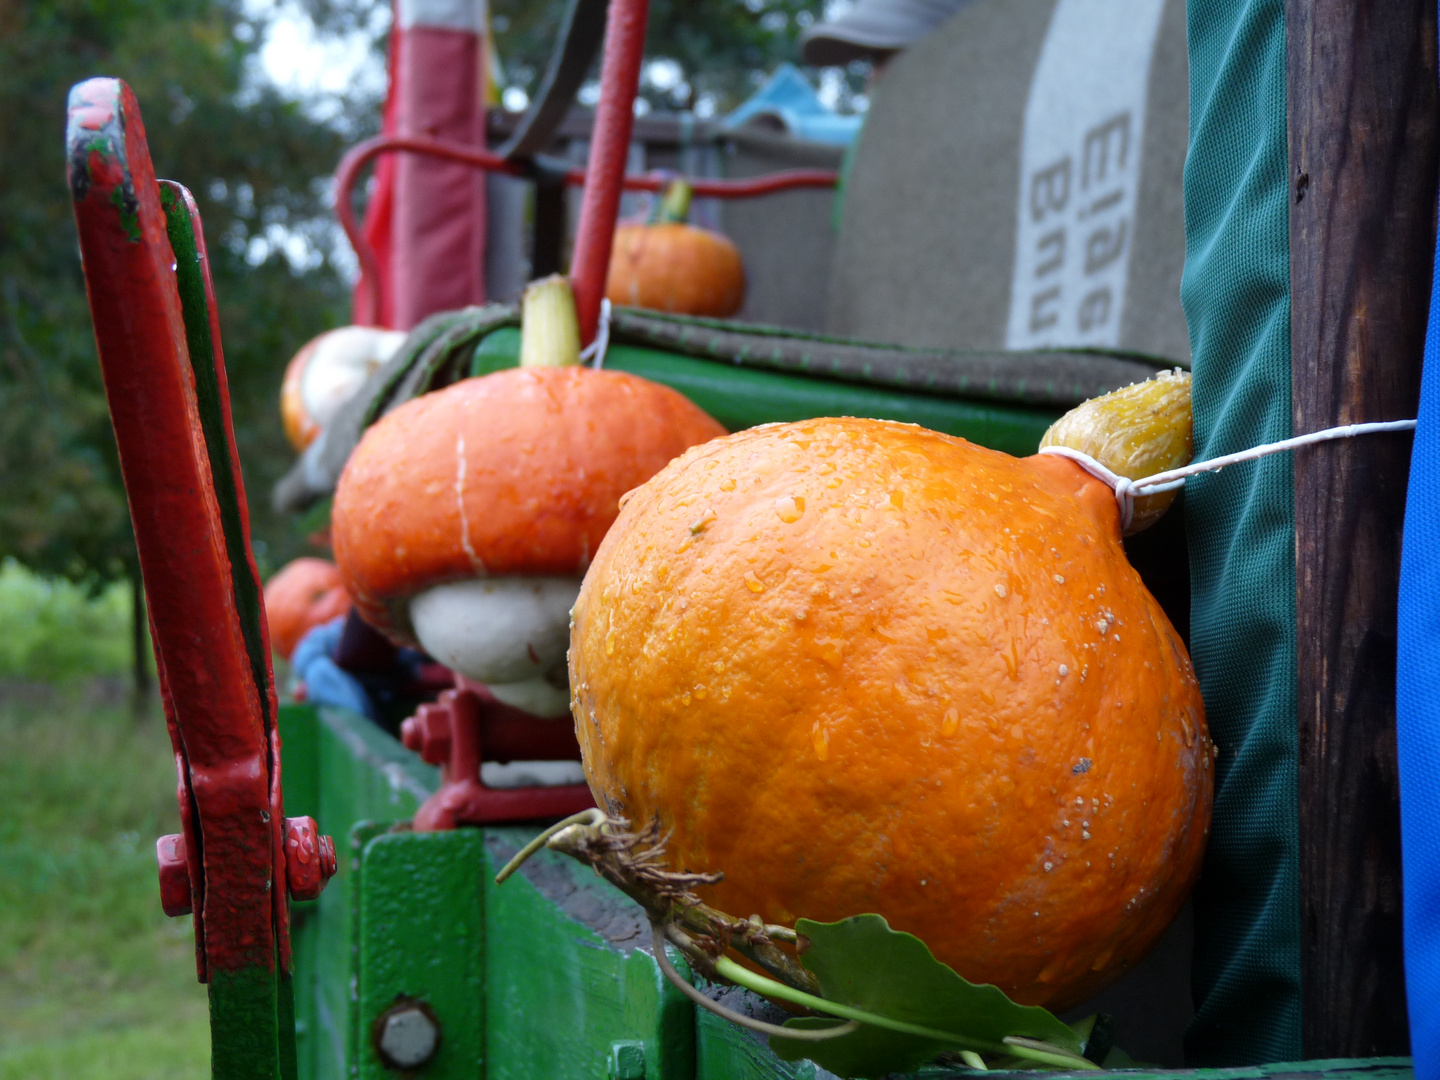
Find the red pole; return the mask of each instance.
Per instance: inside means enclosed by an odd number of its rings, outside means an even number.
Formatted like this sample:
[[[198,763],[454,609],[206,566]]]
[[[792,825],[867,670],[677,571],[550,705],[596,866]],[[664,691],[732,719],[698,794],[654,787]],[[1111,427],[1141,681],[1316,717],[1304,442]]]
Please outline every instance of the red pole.
[[[582,344],[590,344],[596,334],[627,161],[646,30],[648,0],[610,0],[601,75],[601,86],[586,171],[586,181],[570,275],[576,301]]]

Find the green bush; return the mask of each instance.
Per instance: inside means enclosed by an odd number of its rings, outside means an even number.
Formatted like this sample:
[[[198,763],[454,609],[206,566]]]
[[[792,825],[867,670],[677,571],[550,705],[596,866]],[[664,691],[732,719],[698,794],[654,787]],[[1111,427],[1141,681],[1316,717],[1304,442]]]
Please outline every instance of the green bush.
[[[130,642],[131,600],[128,588],[122,584],[113,585],[94,597],[81,585],[35,575],[10,559],[0,566],[0,679],[20,679],[55,683],[98,676],[122,676],[130,673],[133,653]]]

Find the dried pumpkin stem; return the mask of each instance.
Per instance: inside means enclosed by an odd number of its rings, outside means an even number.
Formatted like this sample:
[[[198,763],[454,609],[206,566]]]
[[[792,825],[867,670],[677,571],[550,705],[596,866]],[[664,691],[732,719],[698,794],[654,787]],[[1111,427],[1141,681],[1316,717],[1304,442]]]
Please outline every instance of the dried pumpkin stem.
[[[522,333],[519,366],[523,368],[576,366],[580,364],[580,336],[573,292],[569,280],[562,275],[554,275],[531,283],[522,296]]]
[[[502,883],[508,878],[526,861],[542,847],[544,847],[550,838],[573,824],[586,823],[598,826],[606,820],[606,816],[602,811],[592,808],[572,815],[548,827],[517,852],[497,874],[494,880],[497,885]]]

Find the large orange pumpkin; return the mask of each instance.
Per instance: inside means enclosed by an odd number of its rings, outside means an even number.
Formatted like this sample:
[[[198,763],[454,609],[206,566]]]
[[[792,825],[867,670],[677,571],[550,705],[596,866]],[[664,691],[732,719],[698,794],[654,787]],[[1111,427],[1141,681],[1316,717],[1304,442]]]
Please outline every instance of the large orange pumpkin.
[[[311,629],[347,612],[351,605],[338,569],[333,563],[320,558],[304,557],[292,561],[275,574],[264,587],[264,601],[272,648],[287,660],[302,637]]]
[[[687,315],[725,317],[735,314],[743,303],[745,284],[743,264],[737,247],[723,235],[685,223],[690,197],[689,186],[678,180],[668,190],[656,222],[623,224],[616,229],[605,293],[611,303]]]
[[[756,428],[690,450],[629,497],[596,556],[574,610],[570,660],[573,709],[590,784],[601,806],[640,825],[656,819],[668,833],[671,867],[725,872],[724,882],[702,892],[722,910],[784,923],[879,911],[971,981],[996,983],[1020,1002],[1062,1007],[1084,999],[1138,960],[1172,920],[1197,876],[1211,812],[1213,753],[1189,660],[1180,638],[1124,556],[1112,492],[1067,459],[1014,458],[918,427],[864,419],[824,419]]]

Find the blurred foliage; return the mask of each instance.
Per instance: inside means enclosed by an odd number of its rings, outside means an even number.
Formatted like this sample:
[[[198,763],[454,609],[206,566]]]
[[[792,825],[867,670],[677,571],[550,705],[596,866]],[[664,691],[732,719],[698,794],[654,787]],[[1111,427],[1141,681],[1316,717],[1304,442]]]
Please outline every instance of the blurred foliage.
[[[91,75],[114,75],[128,80],[140,103],[158,176],[176,178],[194,190],[203,215],[214,274],[236,429],[252,510],[252,525],[263,561],[274,566],[302,548],[303,540],[287,521],[268,512],[268,488],[293,458],[280,429],[276,401],[283,365],[305,339],[348,318],[347,292],[329,257],[333,230],[325,203],[327,180],[345,146],[340,134],[259,80],[252,60],[265,25],[238,0],[0,0],[0,154],[6,180],[0,187],[0,556],[99,590],[134,571],[134,548],[95,352],[64,171],[62,134],[69,86]]]
[[[58,578],[46,578],[30,572],[12,559],[0,566],[0,627],[0,680],[19,679],[57,684],[96,676],[121,677],[131,670],[130,620],[131,616],[131,594],[123,584],[113,583],[95,596],[87,587]]]
[[[649,61],[666,60],[671,64],[648,64],[642,76],[641,95],[656,110],[682,110],[701,106],[703,112],[725,113],[742,102],[780,62],[800,63],[798,37],[804,28],[822,19],[829,0],[650,0],[646,55]],[[491,0],[491,19],[507,85],[520,87],[533,97],[546,69],[557,28],[570,0]],[[850,93],[858,91],[865,74],[860,68],[842,75]]]
[[[653,110],[699,109],[702,113],[725,113],[741,103],[782,62],[800,63],[798,40],[802,30],[822,20],[837,0],[650,0],[645,57],[650,61],[642,73],[641,96]],[[490,0],[490,16],[502,67],[501,88],[516,87],[532,97],[540,87],[561,21],[571,0]],[[382,53],[388,21],[374,18],[377,7],[389,7],[385,0],[300,0],[308,14],[326,33],[368,33]],[[861,106],[863,90],[869,74],[868,64],[856,63],[845,69],[806,70],[811,80],[832,83],[841,112]],[[598,79],[598,61],[591,78]]]
[[[191,918],[166,919],[156,897],[154,837],[178,830],[174,764],[157,706],[138,724],[114,693],[107,702],[95,686],[66,693],[0,683],[0,785],[7,795],[0,824],[0,1080],[74,1080],[93,1076],[114,1080],[199,1080],[210,1075],[206,991],[196,978]]]

